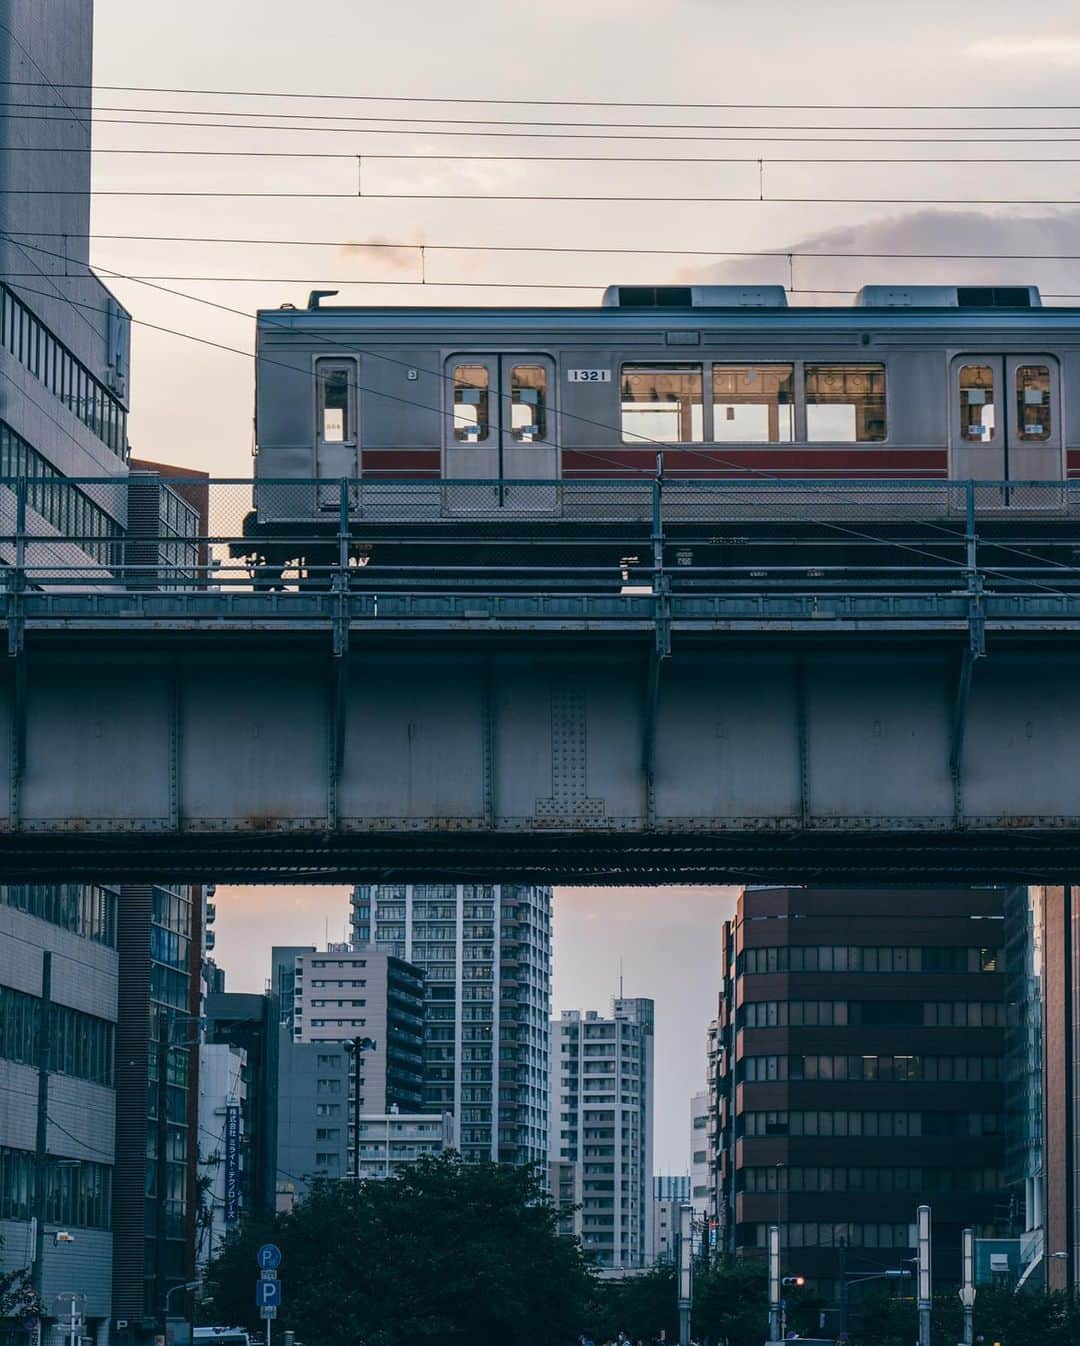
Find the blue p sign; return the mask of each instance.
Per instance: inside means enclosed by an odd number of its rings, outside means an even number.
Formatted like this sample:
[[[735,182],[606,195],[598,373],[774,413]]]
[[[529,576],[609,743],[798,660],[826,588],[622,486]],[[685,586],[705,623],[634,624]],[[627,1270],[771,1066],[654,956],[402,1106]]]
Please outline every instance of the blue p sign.
[[[256,1283],[256,1305],[260,1308],[281,1306],[281,1282],[276,1280],[261,1280]]]
[[[257,1264],[261,1270],[274,1270],[278,1268],[282,1260],[282,1255],[278,1246],[271,1243],[261,1245],[257,1252]]]

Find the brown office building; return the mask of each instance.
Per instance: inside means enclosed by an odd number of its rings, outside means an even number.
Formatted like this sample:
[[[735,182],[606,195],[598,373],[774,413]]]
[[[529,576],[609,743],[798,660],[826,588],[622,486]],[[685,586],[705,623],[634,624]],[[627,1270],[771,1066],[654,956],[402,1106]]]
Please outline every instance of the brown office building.
[[[805,1275],[825,1297],[838,1303],[842,1284],[873,1272],[911,1267],[911,1230],[919,1203],[933,1207],[935,1271],[939,1287],[958,1280],[962,1227],[987,1235],[1011,1233],[1003,1173],[1005,1001],[1002,968],[1004,889],[844,889],[806,888],[746,888],[724,933],[724,979],[711,1044],[713,1115],[710,1140],[721,1248],[746,1256],[765,1247],[767,1226],[780,1224],[784,1275]]]

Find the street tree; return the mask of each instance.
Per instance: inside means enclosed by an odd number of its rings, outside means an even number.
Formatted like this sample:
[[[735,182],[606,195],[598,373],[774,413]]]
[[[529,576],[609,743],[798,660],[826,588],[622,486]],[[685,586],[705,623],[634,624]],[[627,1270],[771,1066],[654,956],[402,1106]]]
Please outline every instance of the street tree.
[[[257,1246],[270,1238],[282,1248],[280,1327],[293,1329],[306,1346],[426,1346],[498,1346],[527,1337],[531,1346],[564,1346],[580,1333],[591,1281],[577,1242],[557,1234],[557,1217],[539,1177],[532,1170],[492,1164],[464,1164],[455,1155],[423,1160],[382,1181],[319,1181],[292,1211],[231,1236],[209,1269],[207,1288],[216,1322],[257,1326],[254,1300]]]

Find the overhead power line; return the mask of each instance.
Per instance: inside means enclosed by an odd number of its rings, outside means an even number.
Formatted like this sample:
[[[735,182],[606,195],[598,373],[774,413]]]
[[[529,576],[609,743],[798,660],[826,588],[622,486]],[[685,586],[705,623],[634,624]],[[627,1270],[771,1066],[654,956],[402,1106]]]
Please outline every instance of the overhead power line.
[[[100,113],[134,113],[138,114],[243,118],[275,117],[295,121],[346,122],[363,126],[369,123],[479,127],[495,126],[512,128],[598,130],[774,131],[778,130],[807,131],[857,130],[861,131],[982,132],[1079,131],[1080,125],[950,125],[842,124],[838,126],[826,123],[767,123],[647,122],[494,118],[342,113],[275,112],[267,109],[249,111],[224,108],[168,108],[119,105],[75,106],[64,104],[67,111],[97,118]],[[22,109],[33,112],[56,112],[56,103],[18,101],[0,101],[0,109]]]
[[[1071,262],[1080,261],[1080,253],[884,252],[840,251],[783,248],[758,250],[708,249],[483,243],[456,244],[410,240],[406,241],[347,239],[325,240],[188,235],[158,235],[57,231],[51,232],[5,230],[5,236],[13,240],[22,238],[85,239],[96,241],[128,241],[250,246],[329,248],[333,249],[485,253],[514,253],[721,258],[788,258],[805,259],[1033,261]],[[50,255],[63,259],[65,254],[55,253]]]
[[[474,138],[635,141],[664,142],[812,143],[997,144],[1065,144],[1080,141],[1080,136],[1004,136],[989,127],[981,136],[904,135],[894,136],[881,134],[855,135],[788,134],[764,135],[746,130],[746,134],[698,135],[632,132],[623,136],[591,131],[562,132],[548,131],[504,131],[443,129],[432,126],[413,128],[365,126],[361,128],[204,121],[162,120],[153,117],[133,118],[105,116],[95,111],[94,124],[188,128],[267,131],[330,135],[347,134]],[[78,117],[57,115],[53,113],[4,113],[4,120],[30,120],[36,123],[82,121]],[[838,127],[834,131],[843,131],[850,128]]]
[[[376,200],[410,201],[415,200],[510,202],[669,204],[799,204],[832,205],[1003,206],[1046,207],[1080,206],[1080,198],[981,198],[780,196],[755,194],[719,196],[545,194],[384,192],[268,191],[169,189],[163,190],[127,189],[67,190],[0,188],[0,196],[19,197],[71,197],[165,199],[349,200],[361,202]]]
[[[626,100],[505,98],[445,95],[372,94],[222,89],[78,83],[55,84],[49,81],[0,80],[0,87],[49,87],[60,90],[181,94],[196,96],[241,97],[326,100],[361,102],[398,102],[498,106],[584,107],[716,110],[905,111],[1080,111],[1080,105],[970,104],[914,104],[677,102]]]
[[[279,150],[239,150],[95,146],[87,152],[93,155],[121,155],[216,158],[268,158],[312,160],[425,162],[430,161],[465,162],[514,162],[697,165],[707,164],[740,165],[881,165],[902,164],[925,165],[974,165],[997,164],[1036,166],[1076,165],[1080,158],[1057,157],[1049,158],[983,156],[975,157],[937,157],[775,156],[771,155],[707,156],[630,155],[450,153],[397,153],[362,151]],[[71,153],[71,149],[61,146],[16,146],[7,153]]]
[[[422,277],[393,279],[357,277],[331,278],[316,274],[301,277],[144,274],[131,274],[109,277],[139,283],[162,282],[280,285],[311,285],[314,281],[341,286],[388,287],[424,289],[451,288],[478,290],[548,291],[563,290],[599,293],[607,287],[608,281],[586,282],[544,281],[540,282],[492,281],[482,279],[444,280]],[[822,296],[853,296],[859,287],[836,288],[815,288],[786,284],[782,287],[789,295]],[[0,272],[0,280],[42,279],[40,272]],[[1080,299],[1080,292],[1055,292],[1040,291],[1043,299]],[[737,282],[743,286],[771,286],[781,283],[772,278]],[[57,279],[78,279],[59,275]]]

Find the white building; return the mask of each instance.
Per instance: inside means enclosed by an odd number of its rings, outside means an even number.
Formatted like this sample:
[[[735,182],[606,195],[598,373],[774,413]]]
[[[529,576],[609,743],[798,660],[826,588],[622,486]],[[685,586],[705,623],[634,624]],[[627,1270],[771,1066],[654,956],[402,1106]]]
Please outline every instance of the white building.
[[[438,1115],[392,1112],[378,1115],[361,1114],[358,1132],[360,1148],[358,1176],[362,1179],[381,1179],[393,1176],[402,1168],[424,1157],[434,1157],[446,1150],[455,1148],[454,1118],[449,1114]]]
[[[551,889],[539,886],[426,884],[422,885],[357,885],[352,896],[352,928],[355,947],[371,944],[408,961],[425,971],[424,1081],[423,1108],[430,1113],[451,1112],[457,1121],[461,1154],[466,1158],[520,1164],[548,1161],[548,1022],[550,1013]]]
[[[710,1175],[708,1129],[710,1116],[708,1090],[693,1094],[690,1107],[691,1185],[690,1199],[697,1218],[709,1217],[711,1188]]]
[[[278,1026],[271,1052],[269,1092],[275,1107],[274,1158],[279,1209],[289,1209],[312,1177],[348,1177],[356,1173],[355,1117],[388,1115],[395,1108],[408,1115],[420,1112],[423,1104],[424,978],[420,969],[378,948],[357,949],[338,943],[322,951],[312,948],[275,948],[272,952],[271,996]],[[349,1049],[362,1043],[358,1056]]]
[[[550,1171],[557,1201],[564,1205],[559,1189],[577,1190],[580,1208],[572,1214],[572,1228],[595,1263],[603,1267],[644,1267],[651,1261],[654,1252],[653,1207],[654,1002],[650,999],[616,998],[611,1018],[603,1018],[594,1011],[565,1011],[551,1025],[551,1050],[555,1079],[552,1093]],[[571,1181],[567,1171],[571,1164],[576,1171]]]
[[[196,1215],[196,1267],[200,1276],[209,1261],[218,1251],[226,1233],[238,1223],[241,1210],[241,1184],[244,1118],[247,1095],[246,1071],[248,1054],[242,1049],[228,1044],[204,1044],[199,1046],[198,1087],[198,1140],[200,1199]]]

